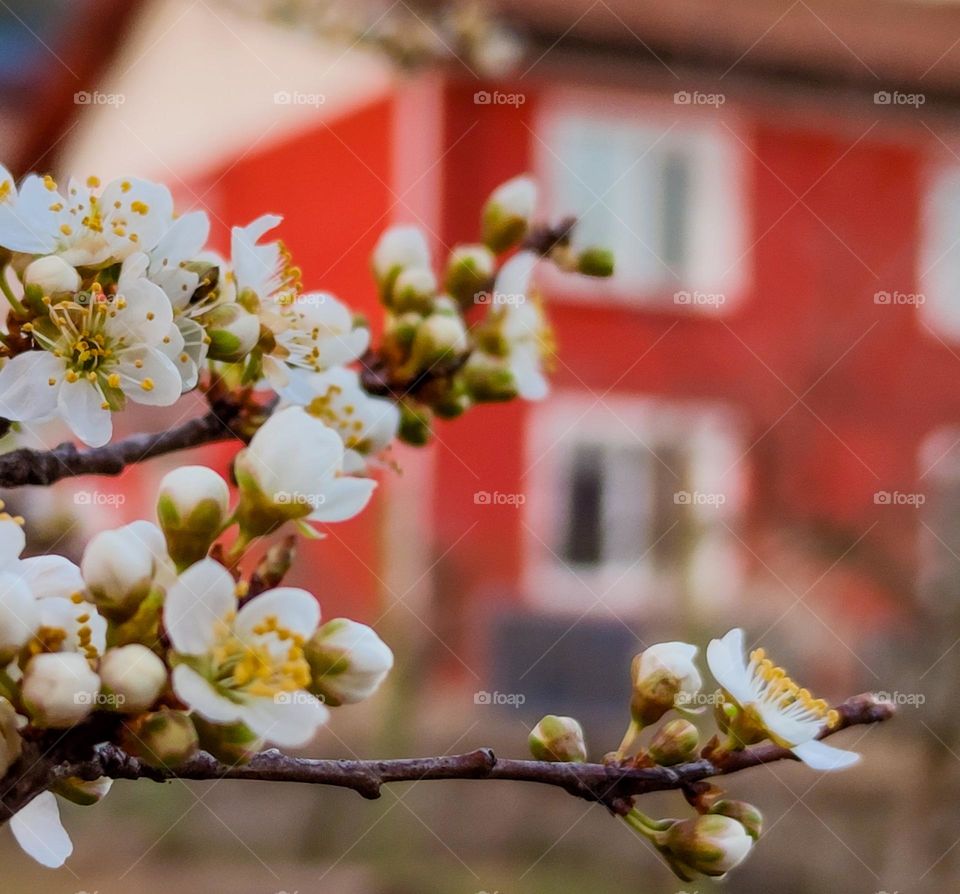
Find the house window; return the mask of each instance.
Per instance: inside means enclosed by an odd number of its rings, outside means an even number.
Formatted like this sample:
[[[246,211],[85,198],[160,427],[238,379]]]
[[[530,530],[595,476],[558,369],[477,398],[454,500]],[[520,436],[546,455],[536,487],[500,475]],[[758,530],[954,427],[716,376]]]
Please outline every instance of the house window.
[[[940,169],[931,179],[925,196],[923,220],[923,235],[919,274],[920,292],[912,302],[910,295],[896,300],[918,304],[922,321],[938,335],[952,339],[960,339],[960,164]]]
[[[682,595],[722,600],[735,584],[737,558],[735,527],[743,489],[738,458],[743,446],[728,413],[722,409],[638,398],[606,399],[600,403],[585,395],[559,395],[535,411],[528,446],[530,486],[527,508],[527,587],[531,600],[554,608],[583,610],[597,601],[625,610],[641,609],[653,596]]]
[[[919,589],[924,598],[933,606],[954,606],[960,602],[960,538],[960,428],[949,427],[936,430],[924,440],[920,453],[920,471],[924,501],[920,509],[920,540]]]
[[[606,245],[615,252],[618,273],[598,290],[596,281],[590,283],[591,298],[635,301],[683,311],[716,311],[726,309],[744,290],[745,258],[749,255],[743,183],[743,147],[730,130],[686,107],[657,115],[646,109],[610,109],[607,101],[599,112],[581,99],[547,101],[538,125],[537,156],[551,216],[578,215],[580,222],[575,235],[579,245]]]

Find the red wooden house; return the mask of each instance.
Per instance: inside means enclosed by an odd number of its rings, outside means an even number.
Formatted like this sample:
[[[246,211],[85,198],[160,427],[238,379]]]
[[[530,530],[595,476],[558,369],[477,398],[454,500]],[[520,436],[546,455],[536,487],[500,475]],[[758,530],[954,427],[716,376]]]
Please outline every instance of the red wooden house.
[[[456,242],[473,240],[483,199],[502,181],[527,170],[541,182],[544,214],[580,213],[584,234],[615,249],[620,271],[611,283],[541,276],[560,344],[553,393],[543,404],[481,408],[440,428],[428,451],[403,451],[401,477],[389,475],[371,513],[334,529],[314,550],[317,571],[307,575],[331,613],[341,606],[372,620],[401,614],[455,665],[480,678],[490,648],[504,660],[531,630],[547,630],[543,666],[599,618],[624,650],[633,648],[640,619],[659,619],[660,628],[686,633],[693,617],[748,606],[770,627],[795,611],[831,645],[844,629],[882,631],[910,602],[919,569],[927,592],[949,590],[960,530],[948,514],[960,492],[960,116],[960,9],[885,2],[786,4],[758,0],[725,5],[724,22],[707,0],[663,4],[540,0],[511,12],[530,39],[529,57],[511,79],[486,83],[458,64],[444,72],[399,79],[375,97],[226,158],[182,184],[185,203],[207,205],[221,223],[244,223],[268,209],[285,215],[281,234],[303,267],[306,286],[331,290],[377,318],[368,257],[382,228],[397,221],[422,225],[439,255]],[[491,608],[514,619],[490,629]]]

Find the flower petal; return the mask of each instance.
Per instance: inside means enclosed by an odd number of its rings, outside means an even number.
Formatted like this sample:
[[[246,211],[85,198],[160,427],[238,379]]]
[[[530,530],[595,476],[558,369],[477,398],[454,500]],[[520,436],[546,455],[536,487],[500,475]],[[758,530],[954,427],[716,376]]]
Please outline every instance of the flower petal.
[[[16,421],[28,421],[39,420],[51,415],[57,410],[58,385],[66,372],[63,362],[48,351],[27,351],[8,360],[0,372],[0,416]],[[54,387],[48,383],[51,379],[55,381]]]
[[[825,771],[832,771],[846,768],[858,762],[861,757],[855,752],[844,750],[828,745],[818,740],[812,740],[796,746],[791,749],[796,756],[813,769]]]
[[[83,591],[85,586],[78,566],[64,557],[53,555],[48,555],[28,558],[21,561],[17,570],[37,600],[57,596],[68,597],[75,593]]]
[[[103,397],[93,384],[84,377],[74,382],[64,381],[59,389],[58,406],[60,413],[77,437],[89,446],[96,447],[106,444],[112,435],[112,422],[111,411],[103,406]]]
[[[180,699],[208,721],[221,724],[232,723],[241,719],[242,706],[228,699],[216,691],[207,680],[191,668],[181,664],[174,668],[172,676],[173,689]]]
[[[371,479],[365,478],[340,477],[329,482],[323,487],[322,499],[308,516],[310,521],[335,522],[351,519],[366,507],[378,483]]]
[[[42,865],[51,868],[60,868],[73,851],[73,845],[61,822],[56,796],[49,792],[43,792],[14,815],[10,821],[10,828],[17,842],[26,853]]]
[[[237,602],[233,579],[224,567],[212,559],[204,559],[185,570],[167,592],[163,612],[164,625],[175,651],[188,655],[204,655],[214,646],[218,626],[226,620],[236,610]]]
[[[247,700],[242,707],[242,719],[255,734],[283,747],[299,747],[309,743],[318,728],[326,722],[330,712],[317,698],[302,690],[289,693],[280,693],[272,698],[259,697]]]
[[[0,523],[0,568],[17,560],[25,545],[25,534],[22,526],[11,519],[2,519]]]
[[[253,629],[267,617],[274,616],[282,627],[305,638],[312,636],[320,622],[320,607],[315,597],[306,590],[290,587],[280,587],[265,592],[251,600],[240,609],[233,627],[238,635],[245,638],[255,635]]]
[[[170,406],[181,396],[183,381],[174,363],[159,350],[145,346],[141,346],[127,350],[123,354],[118,369],[121,379],[121,389],[132,401],[151,406]]]

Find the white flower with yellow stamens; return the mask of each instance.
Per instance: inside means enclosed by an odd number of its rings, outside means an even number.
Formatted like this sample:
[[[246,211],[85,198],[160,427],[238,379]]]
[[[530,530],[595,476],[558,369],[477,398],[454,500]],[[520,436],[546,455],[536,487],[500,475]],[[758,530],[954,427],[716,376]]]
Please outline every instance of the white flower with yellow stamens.
[[[26,542],[21,525],[4,513],[0,513],[0,662],[6,663],[26,645],[34,653],[44,651],[80,651],[88,658],[95,658],[105,650],[106,622],[92,605],[84,599],[84,584],[79,568],[64,557],[50,555],[19,559]]]
[[[60,415],[82,441],[96,447],[109,441],[112,431],[111,411],[122,408],[127,398],[146,405],[165,406],[174,403],[182,392],[182,376],[164,352],[173,322],[171,304],[162,290],[144,277],[148,261],[144,253],[129,256],[122,266],[116,286],[106,291],[96,283],[89,293],[79,293],[49,305],[47,315],[39,317],[26,326],[40,350],[27,351],[10,359],[0,371],[0,416],[23,422],[39,421]]]
[[[830,746],[818,740],[819,735],[837,722],[837,714],[822,700],[816,699],[792,680],[782,668],[775,666],[761,648],[750,653],[749,663],[744,658],[744,632],[740,629],[733,629],[721,639],[712,640],[707,650],[707,662],[732,711],[724,712],[733,740],[742,746],[749,745],[767,738],[790,750],[811,767],[821,770],[833,770],[845,768],[857,762],[860,755]]]
[[[173,688],[179,699],[207,721],[219,725],[243,723],[254,735],[282,746],[297,747],[306,744],[328,717],[328,710],[305,689],[310,683],[310,670],[303,647],[319,626],[320,610],[315,598],[304,590],[286,587],[265,591],[239,609],[234,580],[221,564],[206,558],[187,569],[167,593],[163,611],[164,625],[174,653]]]
[[[93,267],[123,260],[134,252],[152,250],[173,221],[173,200],[166,186],[135,178],[120,178],[112,181],[100,192],[98,178],[92,177],[83,183],[71,179],[64,196],[52,178],[29,175],[16,192],[6,171],[0,171],[0,187],[9,201],[0,212],[0,245],[13,251],[42,255],[56,254],[74,267]]]
[[[315,371],[321,371],[356,360],[369,346],[369,329],[356,325],[351,311],[332,295],[325,293],[302,293],[299,268],[293,266],[289,252],[280,241],[258,243],[262,236],[281,222],[277,215],[264,215],[245,227],[233,229],[231,244],[232,277],[237,301],[248,310],[257,310],[263,325],[273,333],[275,347],[263,359],[264,373],[274,387],[283,387],[288,381],[288,367],[297,367]]]
[[[282,389],[281,394],[285,400],[302,406],[309,414],[318,418],[339,435],[345,447],[343,469],[347,474],[358,474],[365,471],[369,459],[386,449],[396,436],[399,423],[399,410],[392,400],[370,396],[363,388],[356,371],[343,367],[335,367],[322,373],[309,373],[299,370],[292,371],[288,386]]]

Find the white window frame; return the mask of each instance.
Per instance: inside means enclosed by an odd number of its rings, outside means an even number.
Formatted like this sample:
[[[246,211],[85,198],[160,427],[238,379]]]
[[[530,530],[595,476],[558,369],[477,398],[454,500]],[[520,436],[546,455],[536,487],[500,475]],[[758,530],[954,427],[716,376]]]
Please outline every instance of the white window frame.
[[[923,190],[921,214],[921,244],[918,256],[919,269],[916,278],[920,289],[912,303],[917,305],[922,326],[930,337],[939,337],[952,341],[960,341],[960,276],[951,275],[960,270],[960,163],[953,161],[935,165],[927,173]],[[948,263],[948,256],[953,256],[954,264]]]
[[[723,110],[723,124],[716,111],[689,105],[676,105],[666,100],[587,89],[558,89],[545,96],[535,118],[532,142],[535,171],[544,191],[544,210],[552,221],[578,210],[563,206],[554,184],[576,177],[559,154],[565,131],[572,119],[580,118],[619,133],[634,129],[638,144],[656,139],[660,148],[674,148],[694,153],[690,204],[695,212],[689,216],[689,268],[686,272],[665,270],[660,282],[619,274],[606,281],[557,275],[546,268],[542,278],[552,297],[617,304],[631,304],[646,310],[704,315],[729,313],[745,296],[750,286],[751,266],[749,183],[750,158],[742,128],[726,106]],[[652,249],[633,224],[614,208],[621,220],[616,222],[615,253],[629,257],[631,252],[649,253]],[[615,190],[606,199],[627,207],[631,198]],[[674,296],[685,292],[692,298],[686,303]],[[621,182],[625,184],[632,176],[628,172]]]
[[[624,616],[648,612],[685,592],[697,603],[712,609],[734,603],[743,578],[741,549],[735,531],[744,504],[747,474],[743,460],[746,447],[737,414],[727,406],[711,402],[669,400],[644,396],[605,396],[601,402],[588,392],[557,392],[548,402],[532,407],[526,443],[527,499],[525,506],[524,591],[527,602],[545,611],[583,613],[599,603]],[[694,548],[692,560],[685,568],[657,569],[650,555],[593,566],[570,566],[560,555],[568,494],[563,488],[574,451],[579,444],[595,444],[613,447],[634,446],[650,451],[652,463],[658,448],[674,444],[691,449],[690,481],[677,488],[699,494],[723,494],[722,504],[700,502],[692,507],[696,517],[705,523],[708,532]]]

